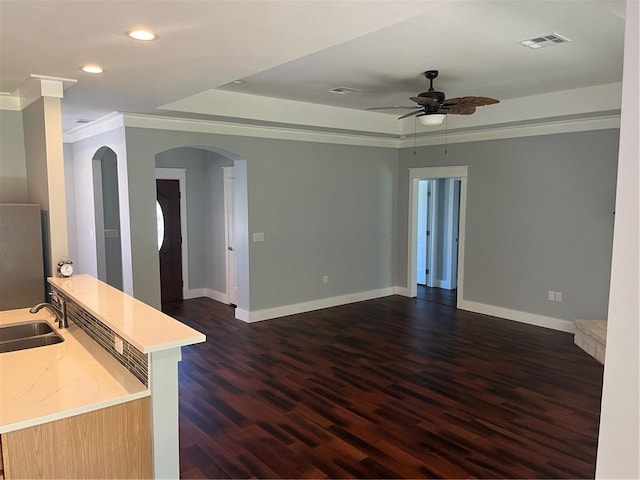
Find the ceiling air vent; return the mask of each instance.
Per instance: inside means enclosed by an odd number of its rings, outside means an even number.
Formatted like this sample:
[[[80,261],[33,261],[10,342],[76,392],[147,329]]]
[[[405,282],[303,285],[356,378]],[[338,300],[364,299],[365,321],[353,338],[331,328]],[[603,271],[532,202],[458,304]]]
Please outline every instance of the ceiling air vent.
[[[355,92],[359,92],[360,90],[352,88],[346,87],[337,87],[332,89],[328,90],[328,92],[338,95],[344,95],[349,94]]]
[[[537,49],[541,48],[560,44],[570,42],[571,40],[563,36],[556,33],[546,35],[526,40],[520,41],[519,43],[524,46],[531,49]]]

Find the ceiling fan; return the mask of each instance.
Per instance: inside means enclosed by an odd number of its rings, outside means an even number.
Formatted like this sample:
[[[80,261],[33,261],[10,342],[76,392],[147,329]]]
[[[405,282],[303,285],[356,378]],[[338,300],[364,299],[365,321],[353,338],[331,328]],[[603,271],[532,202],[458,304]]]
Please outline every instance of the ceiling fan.
[[[401,119],[413,116],[417,116],[422,125],[439,125],[444,121],[445,115],[453,114],[460,115],[470,115],[475,113],[476,107],[500,103],[497,99],[486,97],[471,96],[457,97],[446,99],[445,94],[433,88],[433,80],[438,77],[438,70],[428,70],[424,72],[425,77],[431,82],[428,91],[421,93],[414,97],[409,98],[419,106],[401,106],[371,108],[367,110],[397,109],[397,108],[414,110],[399,117]]]

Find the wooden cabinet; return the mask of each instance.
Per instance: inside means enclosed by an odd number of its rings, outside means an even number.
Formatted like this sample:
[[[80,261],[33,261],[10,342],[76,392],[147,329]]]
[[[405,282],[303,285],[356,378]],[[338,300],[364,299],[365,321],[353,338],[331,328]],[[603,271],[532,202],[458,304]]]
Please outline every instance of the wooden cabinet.
[[[23,478],[67,478],[138,478],[152,478],[152,450],[150,398],[147,397],[95,411],[3,434],[1,444],[5,478],[9,480]]]

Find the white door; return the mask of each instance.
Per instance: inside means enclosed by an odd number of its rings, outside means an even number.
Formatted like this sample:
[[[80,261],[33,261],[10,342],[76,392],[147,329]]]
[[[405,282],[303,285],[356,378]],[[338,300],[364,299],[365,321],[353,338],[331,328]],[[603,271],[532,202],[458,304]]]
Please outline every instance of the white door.
[[[223,167],[224,177],[224,198],[226,245],[226,289],[228,297],[228,304],[237,305],[237,279],[235,242],[234,201],[234,176],[233,167]]]

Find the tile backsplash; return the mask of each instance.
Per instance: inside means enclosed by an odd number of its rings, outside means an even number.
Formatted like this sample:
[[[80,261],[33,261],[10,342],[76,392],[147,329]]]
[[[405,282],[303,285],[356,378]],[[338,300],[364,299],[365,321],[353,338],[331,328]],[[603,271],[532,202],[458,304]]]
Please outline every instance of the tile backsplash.
[[[66,302],[68,318],[84,331],[98,343],[114,358],[126,368],[141,382],[148,387],[149,369],[149,360],[148,355],[143,353],[123,338],[123,350],[122,354],[118,353],[115,348],[115,338],[119,336],[109,327],[79,305],[71,298],[58,290],[52,286],[52,293],[54,293],[51,298],[52,303],[59,307],[56,296],[61,298]]]

